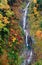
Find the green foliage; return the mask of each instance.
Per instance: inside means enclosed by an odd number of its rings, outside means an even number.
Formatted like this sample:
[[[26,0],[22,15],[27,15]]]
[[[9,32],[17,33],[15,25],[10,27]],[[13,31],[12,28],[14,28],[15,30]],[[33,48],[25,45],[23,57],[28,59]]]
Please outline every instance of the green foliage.
[[[38,10],[38,4],[36,3],[36,4],[34,4],[33,2],[30,4],[29,11],[31,13],[28,15],[29,16],[29,23],[30,23],[30,33],[31,35],[34,36],[35,42],[36,44],[33,45],[34,48],[34,51],[37,54],[37,61],[38,59],[40,60],[42,58],[42,51],[41,50],[42,49],[42,40],[41,39],[42,39],[42,15],[40,14],[40,9]],[[42,61],[38,61],[38,62],[36,61],[36,63],[32,65],[42,65],[42,63],[41,63]],[[39,30],[41,31],[41,34],[40,35],[37,33],[37,35],[36,35],[36,32]],[[37,5],[36,7],[35,5]],[[37,36],[38,35],[38,37]],[[39,0],[40,1],[40,0]],[[39,4],[40,5],[40,4]],[[41,35],[41,36],[40,35]]]
[[[3,53],[3,51],[0,45],[0,55],[4,54]]]
[[[39,4],[42,4],[42,0],[37,0],[38,5]]]
[[[35,63],[34,65],[42,65],[42,60],[40,60],[36,62]]]
[[[12,63],[17,64],[18,52],[14,51],[13,47],[11,50],[11,51],[8,52],[8,54],[9,64],[14,64]]]
[[[15,17],[14,12],[15,11],[11,10],[11,7],[7,4],[11,3],[10,2],[11,1],[10,0],[1,0],[0,1],[0,55],[2,55],[3,54],[4,56],[4,52],[6,51],[8,57],[7,56],[9,63],[9,65],[20,65],[22,60],[23,59],[19,58],[20,49],[21,49],[23,42],[23,37],[24,33],[21,27],[17,22],[19,21],[15,19],[14,21],[14,15]],[[11,0],[12,1],[16,1],[15,0]],[[7,2],[8,1],[9,1],[9,2],[9,3]],[[4,51],[2,50],[6,50]],[[25,7],[25,4],[24,5]],[[17,13],[18,13],[18,12],[17,11]],[[2,62],[2,61],[1,60],[1,62]],[[7,61],[7,63],[8,63],[8,62]],[[1,63],[0,62],[0,64],[1,64]]]
[[[4,38],[9,39],[7,38],[9,34],[9,30],[7,28],[3,28],[0,33],[1,34],[1,38],[4,39]]]
[[[1,2],[1,0],[0,0],[0,4]]]
[[[42,30],[42,21],[40,21],[40,27]]]
[[[14,16],[14,15],[13,11],[9,10],[6,12],[6,16],[9,17]]]
[[[0,30],[6,25],[1,22],[3,21],[0,21]]]
[[[22,3],[21,7],[24,8],[26,6],[26,2]]]

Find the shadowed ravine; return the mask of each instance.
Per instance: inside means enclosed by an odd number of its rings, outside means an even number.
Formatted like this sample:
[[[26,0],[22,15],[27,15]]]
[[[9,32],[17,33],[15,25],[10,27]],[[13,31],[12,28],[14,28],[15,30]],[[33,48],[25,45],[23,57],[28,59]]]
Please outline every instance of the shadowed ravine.
[[[22,64],[20,65],[30,65],[32,60],[33,52],[31,44],[32,46],[32,39],[30,35],[29,27],[29,23],[27,23],[27,16],[28,10],[30,3],[31,2],[28,2],[24,10],[23,11],[23,21],[22,25],[24,26],[22,26],[25,36],[25,41],[24,39],[26,47],[27,48],[23,51],[22,55],[24,58],[24,60]]]

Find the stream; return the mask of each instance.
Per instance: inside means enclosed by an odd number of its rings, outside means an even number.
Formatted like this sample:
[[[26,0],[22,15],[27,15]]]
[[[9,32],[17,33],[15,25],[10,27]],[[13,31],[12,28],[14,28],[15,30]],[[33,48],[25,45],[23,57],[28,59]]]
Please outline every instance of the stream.
[[[23,24],[22,25],[24,26],[22,26],[25,36],[25,41],[24,39],[25,43],[27,50],[26,48],[22,54],[22,56],[26,57],[25,58],[21,65],[30,65],[32,60],[33,52],[31,44],[32,46],[32,39],[30,35],[29,26],[28,28],[29,23],[27,23],[27,16],[28,10],[30,3],[31,2],[28,2],[24,10],[23,11]]]

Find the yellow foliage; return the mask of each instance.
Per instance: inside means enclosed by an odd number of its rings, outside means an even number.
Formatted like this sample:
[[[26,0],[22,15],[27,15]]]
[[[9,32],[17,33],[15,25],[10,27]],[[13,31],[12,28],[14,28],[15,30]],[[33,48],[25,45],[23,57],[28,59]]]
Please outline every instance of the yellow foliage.
[[[0,13],[0,21],[3,17]]]
[[[7,4],[7,0],[2,0],[2,4]]]
[[[10,42],[8,43],[10,47],[12,47],[12,43]]]
[[[16,40],[16,38],[15,37],[11,37],[13,38],[12,41],[15,42]]]
[[[0,29],[4,27],[5,26],[1,21],[0,24]]]
[[[34,13],[38,16],[39,16],[39,12],[37,11]]]
[[[6,9],[6,10],[10,8],[10,6],[9,5],[5,5],[1,3],[0,4],[0,9]]]
[[[6,24],[10,22],[8,20],[7,17],[4,17],[3,20],[3,22]]]
[[[6,4],[5,9],[9,9],[10,7],[11,6],[7,5]]]
[[[37,10],[37,8],[35,7],[33,9],[35,13]]]
[[[0,4],[0,8],[3,9],[5,7],[1,2]]]

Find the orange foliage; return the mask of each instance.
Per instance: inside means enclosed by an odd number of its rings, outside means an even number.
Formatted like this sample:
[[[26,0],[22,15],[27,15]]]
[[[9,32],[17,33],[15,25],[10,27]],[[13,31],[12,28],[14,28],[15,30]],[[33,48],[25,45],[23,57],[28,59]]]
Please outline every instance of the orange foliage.
[[[37,0],[34,0],[34,3],[37,3]]]
[[[38,38],[42,38],[42,31],[38,30],[36,33],[36,35]]]
[[[10,22],[8,20],[7,17],[4,17],[3,20],[3,22],[6,24]]]
[[[4,49],[4,52],[1,58],[2,62],[2,65],[9,65],[8,62],[7,53]]]

